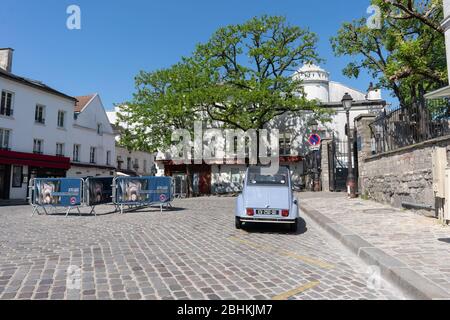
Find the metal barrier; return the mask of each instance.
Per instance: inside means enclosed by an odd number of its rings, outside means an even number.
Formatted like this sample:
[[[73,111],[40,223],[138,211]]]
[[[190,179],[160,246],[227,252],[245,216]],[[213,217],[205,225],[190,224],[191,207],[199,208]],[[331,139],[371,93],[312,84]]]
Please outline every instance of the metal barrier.
[[[124,206],[128,206],[130,209],[154,205],[159,205],[162,213],[164,207],[170,207],[174,197],[174,190],[173,179],[169,177],[116,177],[113,182],[112,194],[113,202],[122,215],[124,211]]]
[[[164,207],[172,207],[171,204],[174,198],[174,186],[173,179],[169,177],[96,177],[87,179],[73,178],[39,178],[31,179],[29,187],[29,203],[33,208],[32,217],[37,213],[40,214],[39,209],[43,210],[45,214],[49,214],[48,208],[67,208],[66,217],[75,208],[81,216],[80,207],[84,205],[91,208],[90,214],[97,216],[95,209],[98,205],[115,204],[115,212],[119,211],[123,215],[124,206],[131,208],[136,208],[154,205],[159,205],[162,211]]]
[[[85,205],[91,208],[90,214],[94,213],[96,215],[95,207],[99,205],[112,204],[113,202],[112,196],[113,184],[114,177],[92,177],[85,179],[84,184],[84,201]]]
[[[29,198],[30,204],[33,208],[32,217],[37,213],[40,214],[39,209],[42,209],[48,215],[48,208],[67,208],[66,215],[67,217],[72,209],[76,208],[81,216],[81,212],[79,208],[83,202],[83,187],[84,183],[83,179],[53,178],[35,178],[30,181],[29,190]]]

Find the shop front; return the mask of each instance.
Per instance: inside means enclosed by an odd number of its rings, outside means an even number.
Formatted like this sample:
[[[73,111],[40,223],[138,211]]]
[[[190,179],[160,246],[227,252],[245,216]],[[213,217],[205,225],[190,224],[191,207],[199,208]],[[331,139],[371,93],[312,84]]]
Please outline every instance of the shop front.
[[[29,181],[34,178],[51,178],[66,177],[66,172],[71,167],[70,158],[27,153],[16,152],[12,151],[0,150],[0,200],[24,200],[27,198]]]

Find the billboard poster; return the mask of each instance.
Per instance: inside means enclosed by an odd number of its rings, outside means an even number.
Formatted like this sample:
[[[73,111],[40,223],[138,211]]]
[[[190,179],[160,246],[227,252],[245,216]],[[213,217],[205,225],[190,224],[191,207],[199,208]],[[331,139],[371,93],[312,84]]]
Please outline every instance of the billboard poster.
[[[86,195],[87,193],[86,201],[87,206],[94,206],[103,204],[107,204],[112,202],[112,193],[113,177],[98,177],[94,178],[88,178],[86,181]]]
[[[169,177],[149,177],[150,189],[152,191],[150,195],[152,203],[164,203],[172,201],[172,179]]]
[[[131,177],[121,177],[116,180],[117,189],[116,196],[116,203],[121,204],[140,204],[163,203],[170,202],[172,199],[172,187],[171,178],[165,177],[143,177],[139,178]]]
[[[35,179],[35,204],[42,206],[54,206],[67,207],[80,206],[82,201],[81,197],[82,183],[82,179],[53,178],[55,179]]]

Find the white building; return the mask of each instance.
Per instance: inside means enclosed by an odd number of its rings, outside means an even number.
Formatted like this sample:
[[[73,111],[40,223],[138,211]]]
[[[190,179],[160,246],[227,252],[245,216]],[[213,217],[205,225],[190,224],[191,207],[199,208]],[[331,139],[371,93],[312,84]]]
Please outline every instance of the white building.
[[[0,199],[25,199],[27,195],[27,184],[30,179],[36,177],[63,177],[70,166],[70,159],[66,152],[71,145],[72,136],[71,131],[73,124],[73,110],[76,99],[53,89],[40,82],[20,77],[11,73],[12,67],[13,49],[0,49],[0,90],[1,94],[0,113]]]
[[[121,128],[125,128],[131,124],[118,123],[117,112],[120,112],[118,107],[113,111],[107,112],[107,114],[109,121],[114,128],[116,140],[116,148],[115,146],[116,153],[117,173],[133,176],[148,176],[155,175],[157,172],[155,166],[155,154],[143,151],[135,150],[131,151],[125,148],[119,146]]]
[[[13,49],[0,49],[0,200],[7,199],[15,199],[22,200],[26,199],[28,182],[33,178],[59,177],[96,175],[100,174],[109,175],[113,172],[115,165],[115,139],[98,95],[94,97],[84,105],[76,120],[74,116],[76,109],[80,107],[83,101],[78,102],[76,98],[65,94],[53,89],[41,82],[18,76],[12,73]],[[90,160],[91,147],[95,148],[94,165]],[[102,124],[100,135],[97,130],[97,124]],[[107,166],[108,160],[108,150],[111,164]],[[75,168],[71,168],[72,164],[76,164]]]
[[[68,177],[77,177],[102,176],[102,177],[115,175],[116,162],[115,135],[106,113],[99,95],[93,94],[91,95],[76,97],[78,101],[75,106],[74,112],[75,118],[72,129],[73,137],[73,146],[71,152],[72,165],[67,174]]]

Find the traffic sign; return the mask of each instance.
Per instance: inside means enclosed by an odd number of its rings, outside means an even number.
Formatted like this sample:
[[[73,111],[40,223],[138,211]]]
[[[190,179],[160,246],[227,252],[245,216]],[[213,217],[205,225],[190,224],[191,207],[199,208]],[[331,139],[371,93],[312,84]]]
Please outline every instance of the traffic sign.
[[[321,137],[317,134],[313,134],[309,137],[308,141],[311,146],[319,146],[321,143]]]

